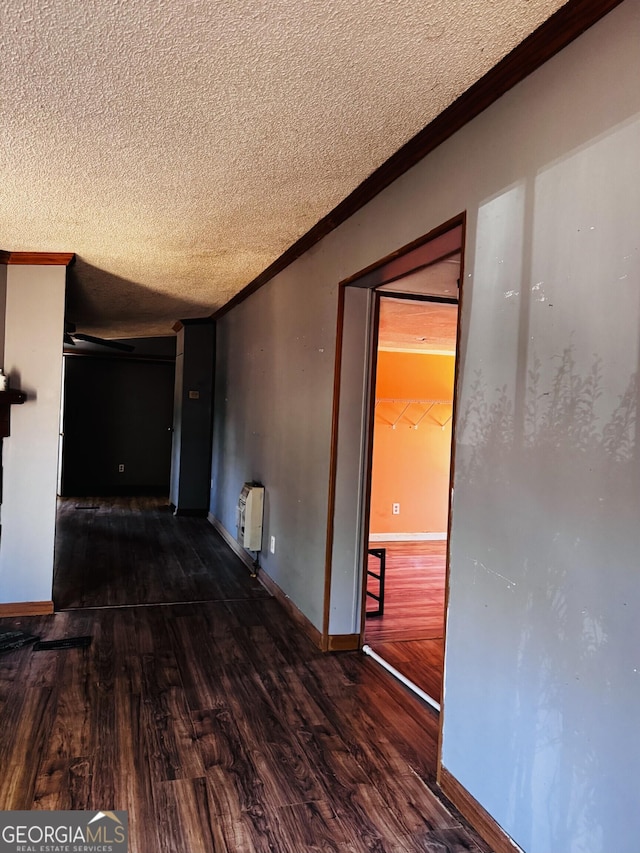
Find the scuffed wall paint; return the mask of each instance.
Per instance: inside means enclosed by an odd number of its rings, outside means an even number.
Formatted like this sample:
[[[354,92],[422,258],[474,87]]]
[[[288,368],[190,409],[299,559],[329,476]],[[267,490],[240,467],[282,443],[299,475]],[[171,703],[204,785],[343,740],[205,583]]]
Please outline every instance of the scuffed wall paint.
[[[269,510],[296,553],[271,564],[295,602],[318,625],[322,606],[333,354],[337,283],[466,209],[467,227],[461,327],[459,399],[444,700],[443,764],[528,853],[636,853],[640,822],[636,806],[640,761],[636,728],[640,713],[637,603],[638,495],[636,428],[640,287],[640,199],[636,179],[640,121],[640,6],[629,0],[430,155],[224,320],[226,365],[218,376],[229,402],[216,452],[219,467],[213,502],[228,526],[242,478],[270,476],[275,484]],[[349,552],[357,541],[358,482],[346,476],[340,497],[330,609],[336,634],[357,630],[359,583]],[[284,431],[292,458],[302,460],[305,441],[315,452],[302,467],[303,480],[317,488],[310,513],[296,514],[289,503],[297,488],[283,488],[270,458],[275,424],[297,410],[305,415],[301,432]],[[326,333],[327,362],[301,355],[294,337],[316,325]],[[362,378],[355,373],[350,389],[342,388],[346,422],[362,409]],[[306,381],[313,383],[317,408],[312,408]],[[350,456],[345,467],[339,470],[360,470]],[[282,366],[282,382],[270,375]]]
[[[616,850],[632,851],[636,842],[617,825],[624,820],[625,793],[610,797],[617,777],[634,778],[640,753],[634,738],[626,747],[602,720],[624,725],[640,713],[636,556],[639,552],[640,454],[636,439],[640,348],[640,187],[629,179],[640,147],[640,120],[636,117],[532,174],[519,187],[480,205],[475,256],[472,263],[474,305],[483,307],[470,317],[461,406],[452,538],[451,608],[448,626],[450,677],[447,682],[446,764],[465,768],[462,777],[472,790],[481,783],[490,809],[527,850],[609,850],[614,836]],[[480,731],[490,747],[505,757],[488,777],[482,765],[468,766],[468,753]],[[466,702],[475,704],[478,723],[470,728],[461,709]],[[499,694],[500,704],[483,701],[488,690]],[[523,233],[522,241],[511,239],[511,231]],[[504,228],[494,225],[506,212]],[[496,321],[507,334],[497,334]]]

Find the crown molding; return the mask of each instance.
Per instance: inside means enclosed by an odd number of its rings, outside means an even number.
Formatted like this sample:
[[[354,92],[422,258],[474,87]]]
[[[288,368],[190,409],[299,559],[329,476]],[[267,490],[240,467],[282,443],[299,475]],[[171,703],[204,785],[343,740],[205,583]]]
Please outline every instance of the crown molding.
[[[624,0],[570,0],[565,4],[424,128],[413,137],[357,187],[329,213],[294,243],[268,267],[227,302],[211,315],[214,319],[219,319],[268,282],[363,207],[387,187],[524,79],[534,72],[620,4]]]
[[[28,252],[0,251],[0,264],[9,265],[60,265],[67,266],[71,264],[75,257],[75,253],[47,252]]]
[[[179,319],[173,324],[172,328],[176,333],[188,326],[205,325],[211,325],[215,322],[212,316],[207,317]]]

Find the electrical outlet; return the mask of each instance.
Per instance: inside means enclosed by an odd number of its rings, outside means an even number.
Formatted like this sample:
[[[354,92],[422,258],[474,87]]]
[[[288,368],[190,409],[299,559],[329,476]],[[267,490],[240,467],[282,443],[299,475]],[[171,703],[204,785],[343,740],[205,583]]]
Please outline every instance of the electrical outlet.
[[[120,473],[124,473],[125,469],[125,465],[123,464],[119,464],[118,467],[118,472]]]
[[[395,515],[399,515],[400,513],[400,504],[398,503],[393,503],[392,506],[392,514]]]
[[[271,536],[270,539],[269,550],[271,554],[275,554],[276,544],[276,540],[275,536]]]

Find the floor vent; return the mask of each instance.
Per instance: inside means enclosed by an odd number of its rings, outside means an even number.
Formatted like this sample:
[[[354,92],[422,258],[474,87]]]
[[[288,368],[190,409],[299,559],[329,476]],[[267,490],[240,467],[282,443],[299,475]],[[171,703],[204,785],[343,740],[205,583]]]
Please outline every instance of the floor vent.
[[[74,648],[88,648],[92,640],[92,636],[80,636],[48,641],[37,641],[33,648],[34,651],[63,650]]]
[[[0,653],[16,649],[29,644],[34,643],[39,639],[37,637],[21,631],[13,630],[15,631],[8,631],[0,632]]]

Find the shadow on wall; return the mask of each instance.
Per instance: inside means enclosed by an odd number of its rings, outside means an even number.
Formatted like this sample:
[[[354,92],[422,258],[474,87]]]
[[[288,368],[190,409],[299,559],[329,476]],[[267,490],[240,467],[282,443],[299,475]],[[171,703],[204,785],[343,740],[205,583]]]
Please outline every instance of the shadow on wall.
[[[528,375],[523,435],[517,432],[513,404],[505,386],[492,395],[478,370],[458,429],[464,441],[457,456],[456,480],[463,485],[458,510],[465,526],[464,550],[472,565],[463,596],[477,597],[474,631],[483,632],[496,659],[488,663],[498,689],[502,673],[516,673],[512,689],[502,693],[501,721],[508,720],[507,761],[496,768],[497,784],[508,797],[509,820],[517,823],[519,843],[535,840],[540,850],[540,827],[534,827],[524,803],[537,803],[548,817],[548,838],[559,850],[604,849],[630,808],[616,780],[636,778],[640,749],[619,734],[634,729],[639,711],[638,668],[634,668],[639,636],[634,611],[637,598],[637,565],[640,552],[640,462],[636,430],[638,422],[638,373],[634,373],[606,419],[597,407],[605,391],[598,357],[585,374],[577,370],[572,344],[556,357],[549,383],[541,382],[541,361],[534,355]],[[497,725],[489,714],[480,724],[489,730]],[[487,660],[471,662],[487,670]],[[490,626],[495,617],[504,631]]]
[[[205,317],[211,314],[214,306],[153,290],[128,279],[122,278],[90,264],[77,256],[75,263],[69,268],[67,282],[66,319],[76,324],[78,329],[108,336],[112,328],[117,328],[118,337],[136,337],[140,334],[169,335],[176,320],[186,318]]]
[[[514,451],[517,443],[523,451],[545,449],[547,453],[560,453],[564,464],[569,454],[589,459],[588,471],[592,471],[599,461],[603,464],[603,472],[610,472],[612,463],[624,463],[625,471],[636,456],[636,424],[638,420],[638,373],[632,374],[624,391],[606,423],[601,425],[602,418],[597,412],[598,401],[603,396],[602,360],[595,358],[589,372],[583,376],[577,372],[573,345],[568,345],[557,358],[558,366],[547,390],[542,391],[540,358],[534,354],[528,376],[525,410],[524,435],[516,440],[513,405],[504,386],[492,401],[480,370],[476,371],[465,411],[461,417],[459,427],[470,452],[465,464],[465,476],[472,480],[480,474],[487,449],[493,446]]]

